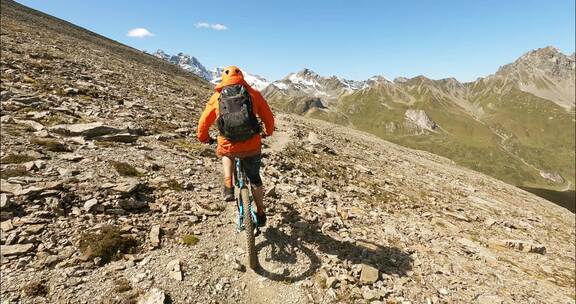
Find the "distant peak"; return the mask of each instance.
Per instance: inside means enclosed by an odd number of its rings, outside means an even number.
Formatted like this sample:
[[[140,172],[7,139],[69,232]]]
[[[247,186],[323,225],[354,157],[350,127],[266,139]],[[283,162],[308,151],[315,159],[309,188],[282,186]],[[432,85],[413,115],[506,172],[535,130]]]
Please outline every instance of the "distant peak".
[[[525,60],[529,60],[533,58],[547,58],[557,56],[568,56],[563,53],[557,48],[552,46],[546,46],[546,47],[535,49],[528,52],[522,55],[518,60],[520,61]]]
[[[307,68],[305,68],[297,72],[297,75],[302,76],[308,76],[315,77],[319,77],[319,75],[313,71]]]
[[[416,76],[410,79],[410,80],[423,81],[430,81],[431,79],[423,75],[420,75]]]

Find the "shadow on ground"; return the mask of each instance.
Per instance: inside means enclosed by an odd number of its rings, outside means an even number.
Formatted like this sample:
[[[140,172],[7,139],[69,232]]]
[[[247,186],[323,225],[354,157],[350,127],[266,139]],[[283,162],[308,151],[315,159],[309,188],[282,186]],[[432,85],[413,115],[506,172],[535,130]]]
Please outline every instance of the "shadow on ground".
[[[380,273],[393,274],[404,276],[412,269],[412,259],[410,255],[399,248],[384,246],[370,242],[354,242],[336,239],[337,235],[333,237],[322,232],[321,225],[318,221],[306,221],[297,210],[290,208],[283,215],[282,221],[275,227],[268,228],[264,233],[265,240],[256,245],[257,252],[261,253],[260,258],[272,263],[286,266],[281,274],[276,271],[268,270],[263,266],[256,270],[258,274],[272,280],[293,283],[307,278],[314,274],[322,264],[321,258],[314,252],[318,252],[338,257],[339,262],[353,265],[363,263],[379,269]],[[308,268],[293,272],[289,271],[299,262],[303,263]],[[263,254],[262,250],[270,247],[269,253]]]
[[[576,213],[576,194],[574,190],[564,191],[554,191],[554,190],[538,188],[519,187],[524,190],[532,193],[552,202],[571,211],[572,213]]]

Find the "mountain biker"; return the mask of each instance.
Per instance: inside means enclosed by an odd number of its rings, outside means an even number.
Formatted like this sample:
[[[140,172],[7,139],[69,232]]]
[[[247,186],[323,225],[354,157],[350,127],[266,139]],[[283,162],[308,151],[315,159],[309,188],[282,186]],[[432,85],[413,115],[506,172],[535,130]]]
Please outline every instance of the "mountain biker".
[[[261,164],[261,136],[272,136],[274,128],[274,117],[267,103],[260,93],[247,84],[240,69],[235,66],[229,66],[222,71],[222,80],[215,88],[215,92],[207,103],[199,121],[197,133],[198,140],[204,143],[213,143],[214,139],[209,136],[209,128],[217,120],[220,133],[217,137],[217,154],[222,157],[224,176],[224,182],[223,197],[225,201],[235,201],[232,178],[234,169],[234,158],[242,158],[244,170],[252,188],[252,192],[257,209],[257,221],[260,226],[264,226],[266,222],[263,203],[264,189],[259,172]],[[227,124],[224,120],[233,116],[221,114],[220,107],[228,108],[223,102],[227,102],[228,93],[237,89],[241,90],[248,100],[248,108],[252,108],[250,115],[253,120],[252,126],[248,128],[241,126],[231,130],[226,130],[226,126],[234,123]],[[232,133],[244,132],[245,129],[248,133],[240,140],[226,135]],[[264,123],[265,128],[262,135],[256,116]],[[234,95],[235,99],[241,95]]]

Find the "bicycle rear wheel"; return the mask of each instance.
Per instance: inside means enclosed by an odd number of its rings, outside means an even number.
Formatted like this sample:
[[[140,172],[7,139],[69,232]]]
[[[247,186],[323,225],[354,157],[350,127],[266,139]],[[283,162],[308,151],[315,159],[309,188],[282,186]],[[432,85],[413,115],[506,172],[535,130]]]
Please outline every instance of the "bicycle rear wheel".
[[[240,195],[243,205],[244,231],[246,235],[247,245],[247,264],[250,269],[256,269],[258,266],[258,261],[256,252],[255,247],[254,224],[251,213],[250,208],[250,197],[249,192],[247,188],[242,188],[240,191]]]

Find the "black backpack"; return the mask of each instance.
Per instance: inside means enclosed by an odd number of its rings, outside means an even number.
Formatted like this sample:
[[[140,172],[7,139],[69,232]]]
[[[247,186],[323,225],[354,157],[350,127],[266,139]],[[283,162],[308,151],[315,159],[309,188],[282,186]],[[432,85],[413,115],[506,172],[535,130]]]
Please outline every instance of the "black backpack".
[[[219,114],[217,123],[220,134],[232,142],[245,141],[261,131],[260,125],[253,111],[251,98],[247,89],[242,85],[237,84],[223,87],[219,99]]]

